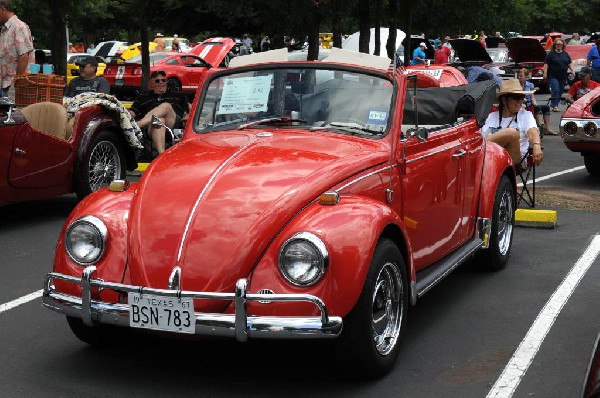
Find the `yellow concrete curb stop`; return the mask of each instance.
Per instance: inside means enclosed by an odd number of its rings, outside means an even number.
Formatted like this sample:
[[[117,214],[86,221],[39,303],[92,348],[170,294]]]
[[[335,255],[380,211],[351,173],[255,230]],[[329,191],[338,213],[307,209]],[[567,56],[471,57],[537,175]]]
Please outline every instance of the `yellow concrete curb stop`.
[[[515,225],[524,227],[547,228],[551,229],[555,227],[557,222],[557,212],[554,210],[543,210],[521,209],[517,209],[515,213]]]
[[[138,172],[142,172],[146,170],[149,165],[149,163],[138,163],[138,168],[134,171]]]

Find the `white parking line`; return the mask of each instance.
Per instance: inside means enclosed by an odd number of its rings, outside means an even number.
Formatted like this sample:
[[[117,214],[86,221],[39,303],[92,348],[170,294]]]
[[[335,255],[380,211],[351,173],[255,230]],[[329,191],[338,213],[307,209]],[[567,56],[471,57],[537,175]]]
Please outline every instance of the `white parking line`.
[[[26,303],[42,296],[43,288],[39,290],[34,292],[16,299],[12,301],[2,304],[0,304],[0,313],[7,311],[20,305]]]
[[[579,259],[543,308],[509,362],[487,396],[487,398],[510,398],[518,386],[554,322],[565,304],[585,274],[600,252],[600,235],[596,235],[584,253]]]
[[[536,184],[539,182],[550,179],[551,178],[577,171],[581,170],[585,168],[585,166],[580,166],[554,173],[541,177],[536,177]],[[517,186],[522,186],[522,183],[518,183]]]

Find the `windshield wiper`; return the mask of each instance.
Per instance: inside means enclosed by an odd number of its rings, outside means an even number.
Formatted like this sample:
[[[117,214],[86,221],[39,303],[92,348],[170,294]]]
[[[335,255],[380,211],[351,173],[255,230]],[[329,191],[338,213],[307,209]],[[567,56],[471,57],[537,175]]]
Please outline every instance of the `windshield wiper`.
[[[239,126],[238,129],[245,129],[249,127],[268,124],[281,125],[295,123],[301,123],[306,125],[307,121],[303,119],[295,119],[288,117],[275,117],[271,118],[267,118],[250,122]]]
[[[386,131],[381,131],[369,129],[358,125],[353,123],[351,124],[347,123],[333,122],[324,126],[314,127],[310,129],[311,131],[318,130],[327,129],[333,127],[339,129],[345,130],[346,129],[350,130],[363,132],[368,133],[374,135],[384,135]]]

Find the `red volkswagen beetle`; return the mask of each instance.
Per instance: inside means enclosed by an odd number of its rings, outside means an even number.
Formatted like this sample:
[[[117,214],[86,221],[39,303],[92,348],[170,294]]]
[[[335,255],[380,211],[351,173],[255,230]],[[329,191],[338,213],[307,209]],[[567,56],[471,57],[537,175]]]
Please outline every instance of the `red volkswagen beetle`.
[[[567,148],[574,152],[578,152],[583,156],[586,169],[590,175],[600,175],[600,134],[598,130],[600,129],[600,89],[595,89],[577,100],[565,111],[561,118],[560,125],[560,133]]]
[[[176,91],[181,91],[188,94],[194,94],[198,87],[198,83],[202,75],[211,68],[227,65],[231,56],[230,52],[236,45],[235,41],[229,38],[211,38],[196,46],[189,53],[169,52],[150,53],[150,71],[162,70],[166,73],[168,89]],[[141,56],[136,56],[124,62],[112,62],[107,65],[103,75],[108,81],[111,86],[111,93],[121,99],[133,99],[141,89],[142,73],[142,64]]]
[[[126,170],[134,170],[137,166],[134,149],[127,143],[116,117],[99,106],[84,108],[78,111],[73,118],[69,119],[64,105],[48,102],[33,104],[21,109],[17,108],[6,98],[0,98],[0,167],[2,171],[0,179],[0,204],[51,197],[73,192],[83,197],[96,190],[106,186],[115,179],[125,178]]]
[[[125,328],[185,336],[221,336],[243,342],[258,338],[333,339],[341,364],[368,377],[382,374],[393,366],[407,322],[407,309],[464,261],[476,255],[483,266],[495,270],[505,267],[511,250],[515,202],[515,173],[506,150],[483,139],[478,126],[484,121],[496,96],[493,81],[454,87],[418,88],[415,77],[388,70],[389,59],[333,49],[325,62],[287,61],[286,49],[234,58],[229,69],[211,70],[203,76],[182,141],[155,160],[138,183],[100,190],[78,205],[66,221],[57,246],[53,272],[45,276],[43,305],[65,315],[73,333],[88,344],[108,344]]]

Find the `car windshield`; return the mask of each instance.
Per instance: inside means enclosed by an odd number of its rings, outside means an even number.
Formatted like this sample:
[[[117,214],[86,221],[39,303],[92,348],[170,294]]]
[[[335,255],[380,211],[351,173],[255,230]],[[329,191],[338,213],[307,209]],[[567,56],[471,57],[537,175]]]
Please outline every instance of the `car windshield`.
[[[162,53],[151,53],[149,56],[151,65],[160,61],[168,57],[169,55],[170,54],[160,52]],[[129,59],[124,62],[126,63],[142,63],[142,59],[141,54],[140,56],[136,56]]]
[[[497,63],[508,62],[508,52],[507,50],[499,49],[487,49],[487,51],[491,58],[493,62]]]
[[[328,131],[345,134],[379,137],[386,134],[391,124],[391,110],[394,86],[391,81],[383,77],[354,71],[333,69],[324,65],[320,68],[300,68],[264,69],[226,74],[214,78],[209,84],[194,119],[194,130],[199,133],[206,133],[217,130],[262,128],[266,126],[289,127]]]

